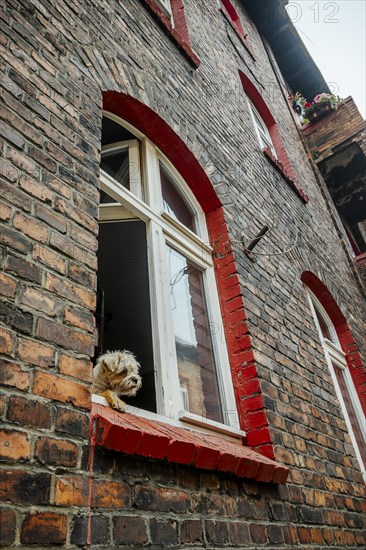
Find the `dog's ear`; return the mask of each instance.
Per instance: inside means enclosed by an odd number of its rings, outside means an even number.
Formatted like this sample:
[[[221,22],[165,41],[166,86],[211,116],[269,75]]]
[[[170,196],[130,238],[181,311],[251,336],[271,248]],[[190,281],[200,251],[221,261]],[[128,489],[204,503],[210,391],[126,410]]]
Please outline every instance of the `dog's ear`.
[[[102,367],[106,368],[108,370],[115,370],[115,365],[116,359],[114,355],[114,354],[107,352],[99,358],[99,361]]]

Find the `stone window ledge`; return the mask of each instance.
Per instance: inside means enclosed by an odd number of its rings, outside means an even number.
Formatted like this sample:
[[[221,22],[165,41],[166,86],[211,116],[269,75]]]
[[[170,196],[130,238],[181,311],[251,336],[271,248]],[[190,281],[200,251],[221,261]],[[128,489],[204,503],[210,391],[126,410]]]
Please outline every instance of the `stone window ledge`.
[[[95,445],[130,455],[135,455],[164,460],[178,464],[190,465],[199,468],[232,473],[239,477],[247,478],[262,482],[282,484],[286,482],[288,474],[288,468],[272,460],[265,457],[251,449],[233,441],[223,439],[217,436],[193,431],[127,413],[120,413],[110,408],[94,402],[92,406],[92,421],[93,431],[92,438]]]
[[[267,147],[262,150],[264,155],[281,175],[289,185],[305,204],[309,201],[309,198],[294,179],[290,177],[282,163],[275,157],[270,149]]]

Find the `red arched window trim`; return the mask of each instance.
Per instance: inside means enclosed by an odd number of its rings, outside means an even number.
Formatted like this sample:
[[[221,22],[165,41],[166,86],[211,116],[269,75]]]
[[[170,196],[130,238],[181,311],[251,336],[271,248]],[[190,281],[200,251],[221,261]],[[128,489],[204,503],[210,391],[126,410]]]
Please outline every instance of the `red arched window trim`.
[[[311,272],[306,271],[301,275],[301,279],[305,284],[313,293],[325,309],[331,320],[335,328],[342,349],[346,354],[346,359],[354,385],[356,390],[363,410],[366,416],[366,369],[364,365],[355,340],[344,316],[330,292],[321,280]]]
[[[238,14],[230,0],[221,0],[221,11],[229,22],[237,34],[244,44],[251,56],[255,60],[254,55],[250,47],[248,42],[247,35],[245,32],[242,24]]]
[[[262,150],[264,154],[276,169],[283,177],[293,190],[299,195],[303,202],[308,202],[308,197],[300,187],[297,182],[295,172],[288,156],[277,124],[272,114],[263,98],[255,86],[245,73],[239,70],[239,74],[242,84],[245,93],[256,109],[261,117],[269,132],[277,157],[276,159],[268,147]]]
[[[216,281],[219,295],[222,318],[224,325],[234,389],[241,426],[247,433],[247,444],[268,458],[274,459],[274,451],[255,361],[253,349],[247,323],[244,303],[240,284],[223,208],[210,180],[193,154],[181,139],[157,113],[139,101],[125,94],[116,92],[104,92],[103,97],[104,109],[115,114],[128,122],[139,130],[155,143],[174,165],[192,190],[206,215],[206,219],[211,245],[214,249],[213,258]]]

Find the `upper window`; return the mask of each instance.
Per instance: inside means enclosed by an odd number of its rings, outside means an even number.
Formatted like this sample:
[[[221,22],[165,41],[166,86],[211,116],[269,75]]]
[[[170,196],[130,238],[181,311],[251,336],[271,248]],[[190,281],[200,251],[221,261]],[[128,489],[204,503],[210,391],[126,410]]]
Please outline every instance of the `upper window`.
[[[344,353],[340,345],[336,330],[331,320],[321,304],[312,293],[308,289],[308,295],[312,313],[320,336],[329,370],[335,387],[336,392],[356,454],[361,470],[366,479],[366,427],[364,415],[349,371]]]
[[[185,14],[185,9],[184,0],[139,0],[144,4],[172,41],[176,44],[183,54],[196,69],[199,65],[200,61],[191,48],[190,39]],[[146,39],[150,39],[147,35]]]
[[[230,0],[221,0],[221,10],[222,12],[230,23],[233,28],[244,44],[253,58],[254,60],[254,57],[249,45],[247,38],[247,35],[244,30],[242,23],[238,14],[234,6]]]
[[[143,136],[122,126],[118,118],[108,114],[103,121],[101,177],[100,226],[98,260],[97,354],[109,349],[128,349],[134,353],[142,366],[143,385],[137,396],[129,401],[130,405],[180,421],[191,423],[226,433],[238,433],[238,420],[226,346],[222,335],[220,310],[204,213],[191,191],[175,169],[159,150]]]
[[[160,7],[166,16],[170,19],[172,18],[171,1],[172,0],[155,0],[156,4]]]
[[[278,158],[277,157],[276,151],[272,141],[271,136],[267,127],[263,120],[254,106],[248,98],[248,103],[252,119],[257,135],[259,143],[262,149],[269,148],[274,156],[274,157]]]

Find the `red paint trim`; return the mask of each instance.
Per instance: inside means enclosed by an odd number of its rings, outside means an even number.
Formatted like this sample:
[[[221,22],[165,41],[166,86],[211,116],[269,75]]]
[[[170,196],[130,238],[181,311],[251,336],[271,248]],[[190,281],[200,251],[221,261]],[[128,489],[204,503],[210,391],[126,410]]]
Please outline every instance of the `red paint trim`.
[[[214,267],[228,349],[235,394],[242,428],[247,432],[248,442],[266,457],[274,458],[274,452],[259,381],[257,373],[251,341],[248,331],[242,294],[223,208],[209,179],[195,157],[185,144],[159,115],[139,101],[124,94],[116,92],[105,92],[104,97],[104,109],[124,119],[149,138],[169,159],[182,176],[196,197],[206,215],[206,220],[211,244],[214,249]]]
[[[159,115],[149,107],[132,97],[122,93],[116,92],[105,92],[103,95],[104,103],[103,108],[108,111],[117,115],[128,122],[145,135],[160,149],[175,166],[185,181],[187,181],[205,213],[217,208],[222,205],[209,179],[193,154],[181,139]]]
[[[303,202],[306,203],[309,201],[309,198],[298,185],[296,181],[290,177],[285,168],[279,160],[275,157],[270,149],[267,147],[263,149],[263,153],[268,159],[275,168],[282,176],[285,180],[290,186],[300,197]]]
[[[230,0],[221,0],[221,5],[220,10],[228,21],[238,36],[255,62],[255,57],[249,45],[247,35],[245,32],[238,14],[235,9]]]
[[[287,468],[238,443],[228,441],[216,436],[195,432],[125,413],[119,413],[108,407],[93,403],[92,408],[92,415],[94,430],[94,438],[96,445],[127,454],[167,460],[172,463],[187,464],[198,468],[228,472],[244,478],[249,478],[264,482],[285,483],[289,472]]]
[[[327,312],[334,326],[341,345],[342,350],[346,353],[346,359],[351,375],[357,393],[363,410],[366,416],[366,369],[364,365],[356,343],[346,320],[343,314],[329,291],[319,278],[308,270],[301,275],[301,279],[314,294]]]
[[[239,69],[239,74],[243,87],[245,93],[253,104],[267,127],[277,156],[276,160],[268,148],[264,149],[265,155],[272,164],[290,186],[300,197],[304,203],[308,202],[308,197],[298,184],[295,172],[288,156],[277,124],[266,103],[256,87],[247,76]]]
[[[191,48],[184,10],[184,4],[183,0],[171,0],[171,6],[174,24],[169,20],[159,6],[154,0],[141,0],[172,41],[177,46],[192,65],[196,68],[200,65],[200,60]]]
[[[237,406],[242,429],[247,432],[247,443],[267,457],[274,458],[274,450],[257,372],[251,340],[247,326],[245,308],[240,284],[232,248],[230,243],[227,225],[225,219],[223,206],[207,214],[206,218],[211,244],[214,250],[213,259],[222,316]]]

